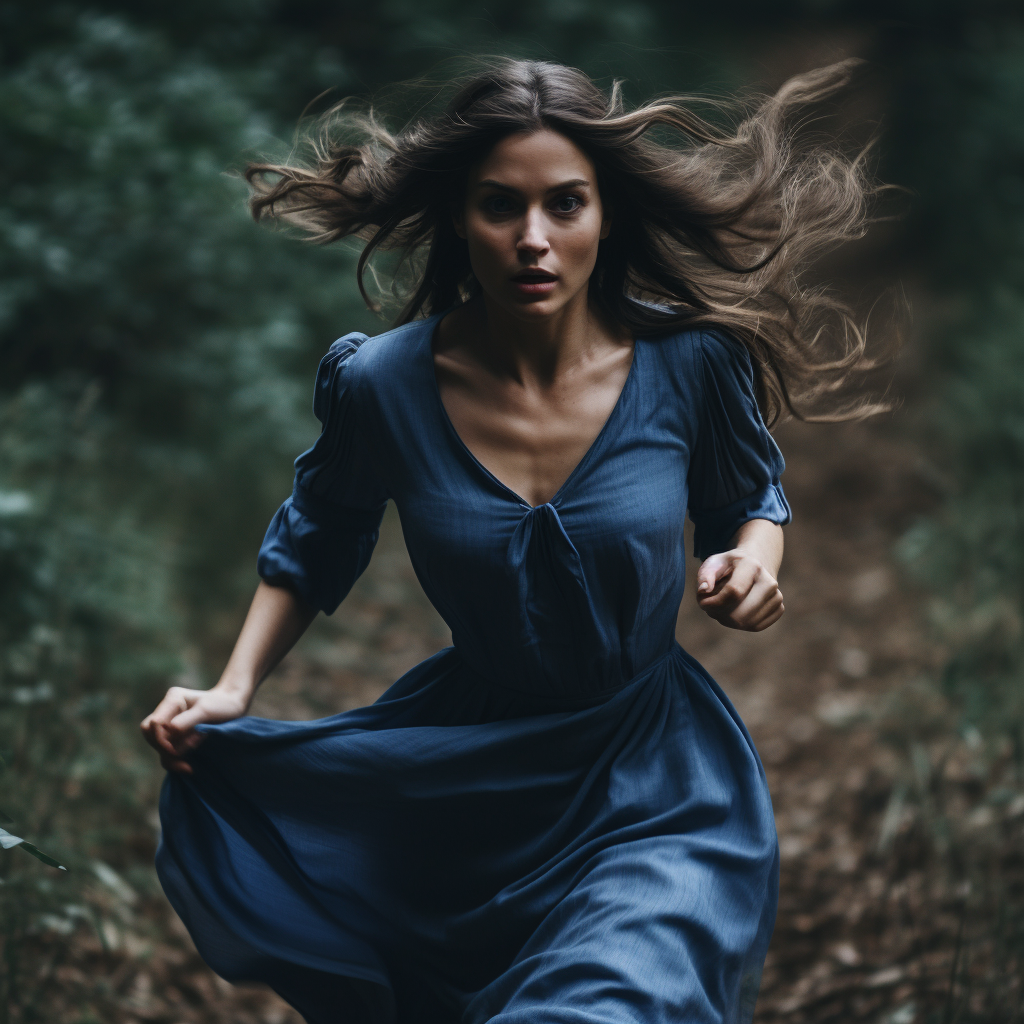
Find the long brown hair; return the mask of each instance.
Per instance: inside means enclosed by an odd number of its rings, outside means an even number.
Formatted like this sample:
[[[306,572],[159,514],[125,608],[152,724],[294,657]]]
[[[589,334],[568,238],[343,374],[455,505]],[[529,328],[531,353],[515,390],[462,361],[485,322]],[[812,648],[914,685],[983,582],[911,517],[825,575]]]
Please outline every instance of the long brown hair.
[[[769,424],[787,412],[806,419],[842,419],[878,411],[879,403],[835,397],[875,362],[867,357],[865,333],[849,307],[828,290],[805,283],[809,261],[837,244],[861,237],[872,219],[870,200],[882,190],[865,173],[866,148],[851,157],[822,139],[798,147],[798,114],[842,89],[857,62],[847,61],[791,78],[774,95],[743,105],[719,102],[719,108],[744,110],[733,130],[717,128],[692,111],[692,99],[668,96],[627,111],[618,82],[607,95],[580,71],[552,63],[495,58],[458,84],[443,113],[419,117],[393,134],[372,113],[353,113],[347,103],[334,107],[311,140],[310,165],[255,163],[246,169],[254,218],[274,217],[299,226],[318,244],[353,236],[366,241],[358,262],[359,291],[372,308],[363,277],[374,252],[394,249],[414,258],[412,279],[398,323],[445,310],[475,293],[466,243],[455,233],[451,211],[461,200],[468,170],[507,134],[551,129],[573,140],[596,165],[600,195],[613,212],[611,235],[601,243],[590,285],[591,299],[614,321],[641,336],[700,326],[722,326],[749,349],[757,370],[761,404]],[[671,145],[664,137],[673,133],[683,141]]]

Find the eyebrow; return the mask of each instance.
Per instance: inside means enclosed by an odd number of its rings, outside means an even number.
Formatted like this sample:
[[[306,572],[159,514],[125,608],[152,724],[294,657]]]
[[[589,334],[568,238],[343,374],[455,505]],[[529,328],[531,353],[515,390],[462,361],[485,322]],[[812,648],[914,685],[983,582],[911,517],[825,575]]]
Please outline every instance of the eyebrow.
[[[522,191],[511,186],[492,179],[484,179],[476,184],[475,188],[492,188],[517,195],[522,195]],[[585,179],[571,179],[545,190],[549,193],[566,190],[572,188],[589,187],[591,182]]]

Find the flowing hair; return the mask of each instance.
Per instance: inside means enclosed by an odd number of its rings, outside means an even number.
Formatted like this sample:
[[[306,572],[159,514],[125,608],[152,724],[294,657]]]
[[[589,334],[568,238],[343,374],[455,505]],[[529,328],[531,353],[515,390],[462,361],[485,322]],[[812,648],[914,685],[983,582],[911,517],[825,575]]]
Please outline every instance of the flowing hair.
[[[870,202],[886,187],[872,183],[865,167],[869,145],[850,158],[829,140],[802,141],[799,114],[844,88],[857,61],[846,61],[791,78],[774,95],[744,102],[699,101],[742,112],[733,128],[718,128],[693,112],[694,98],[666,96],[627,110],[617,81],[607,95],[580,71],[553,63],[497,58],[459,82],[443,112],[418,117],[394,134],[372,112],[353,112],[345,101],[328,112],[309,144],[312,158],[306,163],[253,163],[245,170],[255,219],[274,218],[299,226],[313,242],[326,244],[351,236],[364,241],[356,274],[363,299],[374,309],[363,278],[374,253],[397,249],[413,267],[398,324],[451,308],[477,292],[465,241],[456,234],[451,213],[461,204],[469,169],[506,135],[550,129],[572,140],[595,164],[599,194],[613,215],[610,235],[601,242],[589,287],[591,301],[612,321],[640,336],[703,326],[723,327],[749,349],[756,370],[760,405],[769,425],[787,413],[804,420],[856,419],[888,407],[868,399],[839,397],[880,362],[868,356],[866,334],[849,306],[824,287],[806,283],[808,266],[827,249],[862,236],[874,219]]]

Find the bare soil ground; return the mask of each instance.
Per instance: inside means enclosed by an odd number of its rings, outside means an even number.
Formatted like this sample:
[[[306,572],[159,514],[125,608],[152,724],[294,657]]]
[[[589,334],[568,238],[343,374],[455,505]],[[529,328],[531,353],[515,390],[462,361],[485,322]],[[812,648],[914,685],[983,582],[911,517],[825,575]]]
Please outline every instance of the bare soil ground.
[[[726,630],[701,614],[692,597],[693,562],[677,629],[680,642],[708,667],[738,707],[762,754],[773,795],[782,855],[781,904],[756,1018],[762,1024],[868,1020],[888,1024],[912,1024],[941,1002],[948,982],[957,917],[949,894],[911,857],[878,851],[883,830],[899,830],[889,799],[899,766],[895,754],[879,740],[874,712],[894,693],[937,664],[942,656],[922,627],[921,599],[902,583],[893,567],[892,544],[930,502],[913,451],[891,422],[833,427],[786,426],[778,435],[789,465],[784,482],[794,510],[782,580],[788,614],[772,629],[757,636]],[[397,517],[389,512],[372,565],[336,616],[316,627],[266,685],[253,712],[270,717],[308,719],[369,703],[400,674],[450,641],[447,629],[422,595],[406,556]],[[264,989],[234,989],[208,972],[162,902],[151,898],[135,912],[150,919],[149,938],[132,940],[113,933],[106,953],[95,939],[83,939],[78,955],[50,975],[71,990],[102,973],[110,999],[102,1024],[300,1024],[297,1015]]]

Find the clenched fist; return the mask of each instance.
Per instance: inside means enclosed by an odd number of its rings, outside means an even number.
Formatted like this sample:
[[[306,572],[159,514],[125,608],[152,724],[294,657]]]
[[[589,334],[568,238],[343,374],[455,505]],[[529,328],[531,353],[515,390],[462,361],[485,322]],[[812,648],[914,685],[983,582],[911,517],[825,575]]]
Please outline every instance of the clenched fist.
[[[764,630],[778,620],[784,612],[783,596],[775,578],[758,558],[738,548],[708,557],[699,568],[697,579],[697,603],[712,618],[730,628],[751,631]]]

